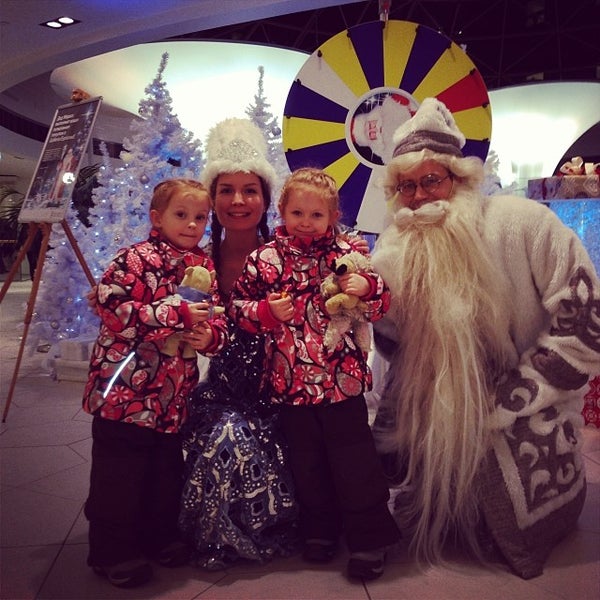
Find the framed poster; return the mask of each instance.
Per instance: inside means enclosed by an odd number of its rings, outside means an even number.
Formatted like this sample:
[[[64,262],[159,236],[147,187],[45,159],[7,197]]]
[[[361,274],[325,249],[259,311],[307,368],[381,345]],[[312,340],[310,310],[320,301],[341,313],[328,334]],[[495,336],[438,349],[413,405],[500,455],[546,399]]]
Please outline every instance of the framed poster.
[[[80,102],[58,106],[35,171],[19,215],[19,222],[29,222],[48,223],[61,222],[65,217],[82,161],[90,140],[95,120],[102,100],[101,96]]]

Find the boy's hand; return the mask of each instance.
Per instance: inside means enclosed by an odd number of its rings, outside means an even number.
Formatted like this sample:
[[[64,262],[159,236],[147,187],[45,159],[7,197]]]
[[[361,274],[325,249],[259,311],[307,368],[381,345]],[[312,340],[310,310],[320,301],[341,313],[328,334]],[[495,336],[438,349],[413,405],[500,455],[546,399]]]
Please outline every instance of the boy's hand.
[[[283,323],[291,320],[294,314],[294,308],[292,298],[287,295],[284,291],[283,293],[271,293],[267,298],[268,305],[274,317]]]

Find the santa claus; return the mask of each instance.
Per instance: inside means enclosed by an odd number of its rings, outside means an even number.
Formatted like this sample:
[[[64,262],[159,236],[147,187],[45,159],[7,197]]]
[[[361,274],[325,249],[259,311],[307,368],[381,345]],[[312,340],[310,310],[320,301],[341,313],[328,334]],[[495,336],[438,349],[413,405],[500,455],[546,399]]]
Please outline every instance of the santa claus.
[[[539,575],[554,544],[574,527],[585,497],[585,476],[581,457],[582,391],[590,374],[600,370],[600,284],[594,267],[578,238],[547,207],[525,198],[505,196],[482,197],[480,189],[484,174],[481,159],[463,156],[464,137],[446,106],[431,97],[423,102],[414,116],[395,131],[393,160],[386,167],[387,224],[375,247],[372,262],[392,290],[392,308],[375,326],[377,349],[390,365],[373,431],[396,491],[395,514],[417,557],[429,562],[440,561],[447,541],[461,541],[482,561],[500,555],[524,579]]]

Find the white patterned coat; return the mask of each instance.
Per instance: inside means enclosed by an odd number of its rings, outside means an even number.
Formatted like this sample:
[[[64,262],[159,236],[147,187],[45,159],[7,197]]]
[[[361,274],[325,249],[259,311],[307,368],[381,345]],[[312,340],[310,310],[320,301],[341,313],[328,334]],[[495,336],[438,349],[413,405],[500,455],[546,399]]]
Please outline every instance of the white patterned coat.
[[[581,452],[583,389],[589,377],[600,371],[600,284],[592,262],[574,232],[565,226],[548,207],[520,197],[493,196],[483,199],[483,227],[481,235],[492,256],[508,277],[511,300],[509,335],[514,346],[514,364],[496,389],[492,414],[493,446],[480,473],[481,511],[497,546],[516,573],[526,579],[542,574],[544,562],[555,544],[574,527],[583,506],[586,484]],[[391,328],[386,326],[385,320],[374,325],[384,337],[389,337]]]

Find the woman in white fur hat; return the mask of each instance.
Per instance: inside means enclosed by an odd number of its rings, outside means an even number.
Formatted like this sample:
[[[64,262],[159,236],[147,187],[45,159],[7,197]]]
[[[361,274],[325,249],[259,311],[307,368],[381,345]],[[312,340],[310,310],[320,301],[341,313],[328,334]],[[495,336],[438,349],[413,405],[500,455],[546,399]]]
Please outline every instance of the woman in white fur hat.
[[[229,345],[210,361],[207,375],[193,393],[189,403],[189,417],[184,433],[184,449],[186,453],[186,474],[179,521],[181,529],[193,548],[193,563],[210,570],[222,569],[239,559],[263,562],[277,555],[288,555],[296,550],[296,526],[297,508],[293,495],[292,477],[286,465],[286,449],[280,436],[275,410],[259,390],[264,357],[262,340],[232,326]],[[248,253],[270,238],[267,215],[276,178],[275,171],[266,159],[266,141],[257,126],[247,119],[230,118],[218,123],[209,133],[206,146],[207,162],[202,178],[213,199],[212,242],[209,249],[215,265],[221,302],[226,303],[234,281],[240,275]]]
[[[414,116],[396,130],[394,157],[387,166],[388,225],[378,240],[371,260],[393,292],[390,312],[374,325],[377,348],[388,360],[387,383],[373,430],[396,488],[395,515],[416,557],[430,563],[441,559],[446,542],[465,544],[478,558],[502,558],[523,579],[538,576],[555,543],[574,528],[584,502],[586,485],[581,453],[582,391],[590,374],[600,371],[600,284],[592,262],[574,232],[560,222],[552,210],[527,198],[482,195],[483,166],[479,158],[462,156],[465,139],[446,106],[434,98],[425,99]]]

